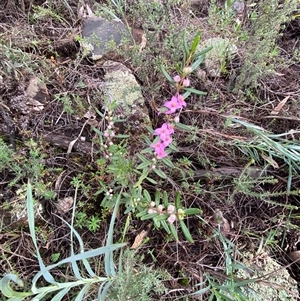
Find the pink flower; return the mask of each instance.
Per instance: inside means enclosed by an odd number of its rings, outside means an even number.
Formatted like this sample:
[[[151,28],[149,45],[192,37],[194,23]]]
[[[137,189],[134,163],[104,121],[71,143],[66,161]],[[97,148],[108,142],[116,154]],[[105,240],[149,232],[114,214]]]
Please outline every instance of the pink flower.
[[[182,95],[178,94],[177,99],[177,100],[180,105],[180,109],[182,107],[186,107],[187,104],[186,103],[184,100]]]
[[[151,214],[156,213],[156,210],[151,208],[148,210],[148,214]]]
[[[167,209],[167,213],[172,214],[174,212],[175,208],[176,207],[172,205],[168,205]]]
[[[170,101],[167,101],[164,105],[165,107],[169,109],[169,110],[164,113],[166,114],[171,114],[175,113],[177,109],[181,109],[184,105],[184,107],[187,105],[185,101],[184,100],[182,95],[178,94],[178,95],[172,97]]]
[[[167,221],[171,224],[173,224],[176,220],[177,219],[175,214],[171,214],[168,218]]]
[[[177,83],[179,83],[181,81],[181,77],[178,75],[177,75],[172,79]]]
[[[186,87],[190,86],[190,80],[187,78],[183,80],[183,86]]]
[[[168,123],[164,123],[160,128],[155,129],[154,134],[155,135],[159,135],[162,140],[163,140],[172,133],[174,132],[174,131],[173,127],[169,124]]]
[[[159,149],[155,149],[155,153],[156,153],[158,159],[161,159],[167,156],[167,154],[163,148],[157,148]]]
[[[169,134],[173,134],[174,132],[174,126],[172,124],[168,123],[167,124],[169,130]]]
[[[162,140],[160,140],[155,143],[153,143],[149,146],[155,149],[156,151],[156,149],[165,148],[164,144]]]
[[[162,213],[163,209],[163,205],[158,205],[157,207],[157,211],[160,213]]]
[[[162,143],[164,146],[165,147],[166,147],[172,143],[172,140],[171,136],[165,136],[162,142]]]
[[[173,96],[170,101],[165,102],[164,106],[169,109],[169,110],[164,113],[166,114],[172,114],[176,112],[176,110],[181,108],[182,107],[179,103],[176,96]]]

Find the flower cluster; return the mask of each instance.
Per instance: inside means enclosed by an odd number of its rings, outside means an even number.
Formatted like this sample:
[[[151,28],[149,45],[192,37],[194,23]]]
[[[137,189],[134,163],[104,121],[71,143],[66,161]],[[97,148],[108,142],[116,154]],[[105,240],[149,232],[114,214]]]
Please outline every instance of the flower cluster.
[[[171,144],[172,140],[171,136],[174,132],[174,126],[170,122],[166,122],[159,128],[155,129],[154,134],[160,138],[154,141],[150,146],[153,148],[156,155],[159,160],[167,156],[165,149],[167,146]],[[187,106],[186,101],[185,103],[183,96],[179,92],[182,87],[187,87],[191,84],[188,78],[181,77],[177,75],[173,78],[177,92],[169,101],[165,102],[163,106],[168,110],[163,113],[167,115],[174,114],[177,110],[181,110],[182,108]],[[174,122],[179,123],[179,115],[174,117]]]
[[[163,205],[157,205],[159,206],[155,207],[155,202],[151,202],[150,207],[148,211],[148,215],[149,214],[159,213],[160,215],[164,214],[168,214],[169,216],[167,219],[167,221],[171,224],[173,224],[177,219],[181,220],[184,218],[185,214],[184,210],[182,209],[178,209],[177,213],[174,205],[169,204],[166,210],[165,211]]]
[[[159,128],[155,129],[154,134],[155,136],[156,134],[159,138],[158,141],[155,142],[150,145],[154,150],[158,158],[160,159],[167,156],[167,153],[165,152],[165,148],[172,143],[171,133],[172,135],[174,132],[174,128],[172,124],[170,123],[165,123]]]
[[[101,145],[106,151],[105,158],[107,159],[113,155],[113,154],[108,152],[107,149],[108,151],[109,146],[113,145],[113,141],[112,140],[115,135],[115,130],[114,123],[112,115],[112,111],[108,111],[108,114],[105,118],[107,122],[107,126],[105,132],[104,130],[103,137],[104,143],[101,143]]]
[[[165,212],[163,205],[157,205],[159,206],[155,207],[155,202],[151,202],[150,207],[149,211],[148,209],[148,214],[158,213],[161,214],[169,214],[169,216],[167,220],[171,224],[175,222],[177,218],[175,211],[175,206],[171,205],[168,205],[167,209]]]

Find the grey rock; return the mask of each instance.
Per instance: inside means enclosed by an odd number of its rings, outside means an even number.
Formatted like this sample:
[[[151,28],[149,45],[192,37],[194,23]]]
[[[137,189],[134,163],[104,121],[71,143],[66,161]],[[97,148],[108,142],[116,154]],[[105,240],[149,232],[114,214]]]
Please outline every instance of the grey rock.
[[[263,251],[255,256],[248,252],[244,252],[242,263],[247,268],[239,269],[236,276],[239,278],[250,280],[251,279],[259,278],[259,281],[254,281],[248,284],[249,291],[244,288],[241,288],[243,292],[251,301],[261,300],[266,301],[272,301],[276,300],[281,301],[297,301],[298,292],[297,283],[288,273],[287,269],[283,268],[274,260],[270,256],[267,251]]]
[[[114,103],[116,108],[115,112],[119,118],[126,119],[124,123],[125,128],[125,132],[135,133],[139,134],[145,131],[145,127],[151,124],[147,108],[145,105],[145,101],[140,86],[136,80],[130,69],[129,69],[124,65],[120,63],[111,61],[106,61],[103,65],[106,71],[104,81],[105,79],[103,90],[106,101],[109,104]]]
[[[216,38],[212,38],[205,41],[199,44],[197,48],[196,53],[198,53],[209,47],[214,47],[210,51],[206,53],[204,62],[206,70],[210,76],[215,77],[220,77],[225,66],[226,60],[231,58],[237,51],[237,46],[232,43],[229,39],[217,37]]]
[[[84,55],[91,55],[92,60],[98,60],[102,58],[108,51],[111,46],[119,46],[124,36],[128,31],[125,25],[121,21],[117,20],[110,21],[105,19],[101,17],[97,17],[93,14],[88,6],[87,8],[88,15],[85,20],[83,25],[81,46],[82,46]]]

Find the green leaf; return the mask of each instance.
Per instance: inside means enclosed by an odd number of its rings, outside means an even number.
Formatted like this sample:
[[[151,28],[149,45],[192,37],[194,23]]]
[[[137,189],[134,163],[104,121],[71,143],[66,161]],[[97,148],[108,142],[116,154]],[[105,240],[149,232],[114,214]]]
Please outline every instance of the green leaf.
[[[118,134],[113,137],[117,138],[121,138],[121,139],[125,138],[129,138],[130,136],[131,135],[122,134]]]
[[[186,32],[185,30],[183,36],[183,41],[184,51],[185,57],[184,61],[186,61],[186,59],[189,55],[189,48],[187,42],[187,40],[186,35],[187,37]]]
[[[175,167],[172,162],[171,162],[169,158],[162,158],[162,162],[169,167],[173,169],[174,167],[175,169]]]
[[[195,38],[194,39],[190,50],[190,54],[193,55],[195,52],[200,40],[201,34],[201,33],[202,32],[198,31]]]
[[[151,203],[151,197],[149,193],[145,188],[143,191],[144,196],[147,201],[147,202]]]
[[[174,81],[169,74],[168,74],[163,66],[161,66],[161,70],[163,74],[170,83],[174,84]]]
[[[49,283],[56,283],[56,282],[53,277],[46,269],[40,254],[37,244],[36,240],[35,225],[34,202],[32,194],[32,188],[29,180],[28,179],[27,190],[27,205],[28,218],[29,228],[32,240],[36,250],[36,254],[39,262],[40,270],[45,280]],[[32,284],[35,286],[35,283]]]
[[[187,215],[193,215],[202,213],[202,210],[198,208],[188,208],[190,209],[185,209],[184,211],[186,216]]]
[[[198,58],[199,57],[205,54],[214,48],[212,47],[214,46],[209,46],[211,47],[208,47],[201,51],[196,53],[195,56],[196,57]]]
[[[204,60],[205,58],[204,54],[203,56],[201,56],[195,61],[191,64],[192,73],[194,71],[195,71]]]
[[[169,202],[168,197],[168,195],[166,191],[163,191],[163,202],[165,207],[167,207]]]
[[[4,296],[9,297],[13,297],[18,298],[14,300],[23,300],[24,298],[34,294],[31,292],[20,292],[14,291],[11,287],[10,283],[11,281],[21,287],[24,287],[24,283],[23,282],[17,275],[11,274],[6,274],[0,281],[0,290]]]
[[[93,283],[90,283],[84,286],[76,297],[74,301],[82,301],[85,294],[89,289],[92,284]]]
[[[147,154],[145,153],[152,154],[153,154],[153,148],[149,147],[150,148],[147,148],[141,151],[142,154]]]
[[[189,91],[185,91],[187,92],[183,93],[183,95],[182,95],[184,99],[188,98],[192,93]]]
[[[150,161],[143,156],[138,153],[136,154],[139,159],[143,162],[147,162]]]
[[[162,219],[161,224],[166,232],[169,234],[171,233],[170,229],[166,221],[164,219],[163,221]]]
[[[169,149],[173,150],[171,151],[179,152],[179,150],[173,143],[169,145]],[[165,159],[164,157],[162,160]]]
[[[157,229],[158,228],[160,227],[160,222],[154,217],[153,219],[154,225]]]
[[[156,190],[155,195],[155,202],[156,206],[158,206],[160,202],[161,194],[159,190]]]
[[[63,297],[67,294],[72,287],[70,286],[68,287],[67,287],[63,289],[59,292],[53,297],[52,297],[51,301],[61,301]]]
[[[153,184],[155,184],[156,186],[157,182],[155,180],[149,177],[146,177],[147,180]]]
[[[141,220],[153,219],[154,221],[154,218],[157,222],[157,218],[156,220],[155,217],[159,216],[159,213],[156,213],[148,214],[147,212],[147,214],[141,217]]]
[[[181,206],[181,196],[179,192],[177,192],[175,198],[175,205],[177,211]]]
[[[164,179],[168,178],[167,177],[167,176],[164,172],[160,170],[155,168],[155,169],[152,170],[160,177]]]
[[[176,229],[174,225],[175,224],[170,224],[169,226],[172,236],[176,239],[174,240],[178,241],[178,234]]]
[[[194,243],[194,241],[189,231],[189,230],[183,220],[180,220],[180,225],[184,235],[189,242]]]
[[[144,162],[140,164],[135,168],[137,169],[143,169],[151,165],[153,163],[150,161],[146,161],[148,162]]]
[[[185,91],[188,91],[195,94],[200,95],[202,96],[207,94],[208,93],[192,88],[184,88]]]
[[[187,131],[192,131],[193,128],[190,126],[180,123],[176,123],[175,126],[175,127],[179,127],[177,128]]]

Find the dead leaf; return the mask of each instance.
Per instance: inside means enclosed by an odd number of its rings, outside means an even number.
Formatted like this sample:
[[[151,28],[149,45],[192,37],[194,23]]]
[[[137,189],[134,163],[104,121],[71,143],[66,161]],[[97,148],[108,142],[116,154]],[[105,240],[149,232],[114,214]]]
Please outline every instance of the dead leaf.
[[[139,52],[140,54],[142,50],[146,47],[147,43],[146,35],[144,33],[142,36],[142,40],[140,44]]]
[[[137,249],[142,243],[145,237],[147,236],[148,232],[148,231],[143,230],[141,233],[136,236],[133,244],[131,247],[131,249]]]
[[[271,115],[278,115],[281,110],[286,103],[287,101],[290,97],[290,95],[289,95],[286,97],[281,101],[279,103],[274,109],[273,111],[272,109]]]
[[[278,163],[273,159],[263,154],[261,154],[261,157],[270,164],[273,168],[278,169],[279,167]]]

